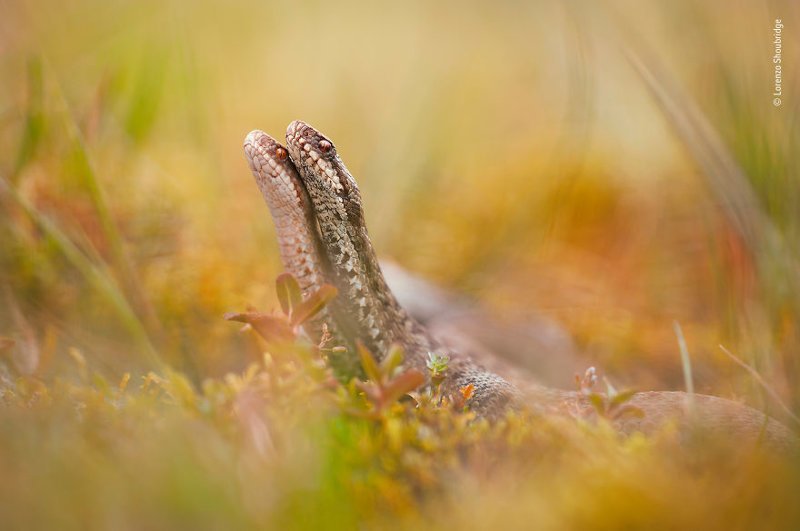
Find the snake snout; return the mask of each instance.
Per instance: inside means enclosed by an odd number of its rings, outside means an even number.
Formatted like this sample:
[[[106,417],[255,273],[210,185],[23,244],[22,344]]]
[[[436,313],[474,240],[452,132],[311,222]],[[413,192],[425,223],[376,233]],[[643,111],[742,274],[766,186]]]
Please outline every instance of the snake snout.
[[[250,132],[246,137],[244,143],[245,148],[249,145],[265,149],[266,151],[271,151],[280,145],[274,139],[264,132],[256,129]]]
[[[310,130],[314,130],[308,124],[300,120],[295,120],[290,123],[287,128],[286,135],[287,140],[290,138],[296,138],[300,136],[307,136]]]
[[[243,144],[244,146],[253,145],[262,145],[263,139],[265,137],[270,138],[263,131],[256,129],[248,133],[245,138]]]

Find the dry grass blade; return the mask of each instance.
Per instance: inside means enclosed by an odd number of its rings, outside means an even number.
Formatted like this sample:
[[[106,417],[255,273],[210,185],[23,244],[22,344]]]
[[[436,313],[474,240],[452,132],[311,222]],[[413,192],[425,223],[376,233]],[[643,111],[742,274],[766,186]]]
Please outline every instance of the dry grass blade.
[[[686,342],[680,325],[677,321],[673,321],[673,326],[678,342],[681,356],[681,360],[687,396],[690,404],[693,402],[694,386],[690,356]]]
[[[141,284],[135,268],[127,252],[123,238],[112,215],[104,192],[100,183],[94,163],[87,148],[83,135],[62,88],[56,76],[51,76],[58,95],[64,118],[64,125],[72,145],[77,171],[80,175],[86,193],[90,199],[97,215],[104,236],[110,247],[114,266],[110,273],[118,275],[122,285],[123,291],[137,313],[142,316],[143,323],[149,331],[155,333],[160,331],[160,324]]]
[[[754,379],[768,394],[788,417],[792,419],[800,427],[800,417],[794,414],[791,410],[781,399],[777,393],[764,379],[756,370],[733,354],[722,345],[719,345],[720,349],[738,365],[745,369]]]
[[[5,303],[10,312],[18,340],[11,342],[15,347],[11,360],[13,365],[20,374],[25,374],[30,375],[36,373],[40,363],[41,355],[41,347],[39,339],[33,327],[25,316],[14,298],[6,291],[6,299]],[[0,337],[0,351],[2,351],[2,339]]]
[[[142,348],[146,360],[150,365],[163,370],[166,366],[151,342],[147,331],[106,268],[91,262],[66,234],[61,231],[47,216],[40,212],[31,204],[4,178],[0,176],[0,191],[5,191],[27,214],[40,229],[52,239],[60,251],[67,259],[95,288],[107,300],[138,345]]]
[[[758,251],[767,237],[774,238],[777,234],[776,229],[761,209],[760,202],[743,171],[714,128],[692,99],[658,69],[658,63],[650,57],[645,61],[634,49],[627,49],[628,60],[642,79],[680,139],[706,177],[711,190],[718,198],[732,224],[751,250]]]
[[[748,177],[715,128],[694,101],[662,72],[657,61],[652,54],[643,57],[632,48],[627,48],[627,58],[644,82],[687,150],[693,158],[705,177],[712,192],[718,199],[728,219],[748,248],[754,255],[774,261],[789,284],[793,293],[797,293],[800,288],[800,277],[797,256],[782,237],[781,233],[762,207],[761,201],[752,186]],[[772,271],[769,275],[774,276],[777,271]],[[776,282],[773,278],[767,281]]]

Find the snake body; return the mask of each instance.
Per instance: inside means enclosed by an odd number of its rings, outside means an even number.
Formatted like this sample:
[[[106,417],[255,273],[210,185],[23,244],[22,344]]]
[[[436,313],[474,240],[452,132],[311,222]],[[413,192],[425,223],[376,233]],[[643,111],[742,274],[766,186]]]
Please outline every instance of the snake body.
[[[446,354],[450,359],[443,384],[444,392],[453,395],[468,385],[474,390],[466,405],[481,415],[493,418],[521,405],[548,412],[573,413],[592,408],[583,393],[549,388],[530,382],[523,373],[499,359],[446,349],[398,303],[385,281],[367,231],[361,197],[355,180],[344,164],[332,141],[307,123],[296,121],[288,125],[285,148],[264,132],[255,130],[246,137],[244,148],[251,170],[270,209],[276,229],[281,256],[286,270],[297,277],[303,290],[308,293],[331,281],[340,293],[321,317],[332,330],[336,330],[349,352],[344,356],[353,364],[357,358],[353,347],[357,341],[363,343],[380,359],[392,344],[399,344],[405,351],[405,364],[428,375],[427,362],[431,353]],[[616,423],[622,431],[652,431],[668,419],[677,419],[681,426],[699,425],[714,432],[756,440],[761,439],[783,448],[796,445],[795,436],[782,424],[745,405],[708,395],[691,395],[691,416],[687,407],[690,398],[683,392],[639,392],[628,403],[644,412],[644,418],[629,418]]]
[[[316,221],[310,199],[294,165],[290,159],[286,148],[262,131],[254,130],[245,137],[243,147],[249,166],[274,221],[280,256],[285,269],[297,279],[304,299],[317,291],[328,281],[327,255],[320,247],[320,241],[316,233]],[[303,327],[314,343],[318,343],[323,337],[323,324],[338,343],[346,340],[346,336],[341,334],[335,320],[331,317],[331,309],[339,306],[341,298],[332,302],[329,308],[323,309],[318,316]],[[336,372],[343,379],[359,372],[358,362],[353,356],[331,353],[331,362]]]

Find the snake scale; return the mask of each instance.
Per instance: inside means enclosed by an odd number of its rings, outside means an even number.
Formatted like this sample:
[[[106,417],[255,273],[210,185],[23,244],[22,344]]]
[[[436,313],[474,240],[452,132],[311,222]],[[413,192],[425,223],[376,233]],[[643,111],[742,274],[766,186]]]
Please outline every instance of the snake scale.
[[[520,371],[496,357],[456,351],[444,347],[420,324],[402,308],[386,283],[368,234],[360,192],[355,180],[343,162],[332,141],[307,123],[295,121],[288,126],[285,147],[261,130],[249,132],[244,142],[245,155],[260,190],[271,212],[285,269],[296,277],[305,295],[312,293],[325,283],[332,283],[340,293],[307,332],[315,338],[323,321],[347,350],[340,358],[331,360],[345,374],[358,364],[354,346],[359,340],[380,359],[392,344],[399,344],[405,350],[405,365],[428,375],[427,362],[431,353],[448,356],[450,360],[442,386],[445,393],[454,394],[469,384],[474,388],[467,405],[479,415],[495,418],[509,409],[524,406],[538,411],[568,414],[591,409],[586,397],[580,392],[554,389],[535,384]],[[738,440],[764,441],[772,447],[788,448],[796,446],[796,437],[784,425],[745,405],[718,397],[696,394],[691,396],[691,416],[687,407],[689,397],[680,391],[638,392],[628,402],[645,413],[642,418],[632,417],[616,421],[620,430],[652,432],[669,419],[675,419],[687,433],[692,425]]]

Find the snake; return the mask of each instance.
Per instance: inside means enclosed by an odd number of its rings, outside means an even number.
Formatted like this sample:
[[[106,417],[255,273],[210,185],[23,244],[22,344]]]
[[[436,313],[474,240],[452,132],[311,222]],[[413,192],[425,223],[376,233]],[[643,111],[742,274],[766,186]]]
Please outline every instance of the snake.
[[[479,416],[495,419],[511,411],[525,407],[541,412],[573,415],[592,410],[592,400],[586,392],[550,388],[534,382],[525,372],[494,356],[454,350],[443,345],[400,305],[386,282],[368,233],[360,190],[331,139],[307,123],[297,119],[288,125],[284,145],[261,130],[253,130],[245,138],[244,151],[251,171],[271,214],[276,231],[279,251],[285,270],[295,276],[305,295],[312,293],[326,283],[334,284],[339,294],[318,318],[345,346],[338,372],[345,378],[358,377],[356,343],[364,344],[380,361],[392,345],[399,345],[405,353],[404,366],[418,370],[429,377],[428,363],[433,355],[445,356],[448,361],[443,385],[443,393],[453,395],[468,387],[472,389],[466,405]],[[615,425],[623,432],[654,432],[668,419],[676,419],[682,432],[688,433],[696,426],[738,440],[750,440],[780,448],[798,448],[797,436],[782,423],[747,405],[714,396],[676,391],[649,391],[634,393],[628,403],[644,414],[616,420]],[[318,325],[309,327],[310,334],[318,333]]]

